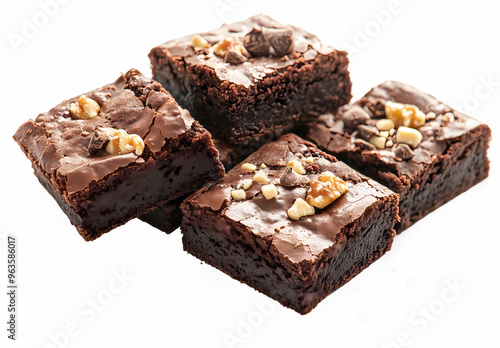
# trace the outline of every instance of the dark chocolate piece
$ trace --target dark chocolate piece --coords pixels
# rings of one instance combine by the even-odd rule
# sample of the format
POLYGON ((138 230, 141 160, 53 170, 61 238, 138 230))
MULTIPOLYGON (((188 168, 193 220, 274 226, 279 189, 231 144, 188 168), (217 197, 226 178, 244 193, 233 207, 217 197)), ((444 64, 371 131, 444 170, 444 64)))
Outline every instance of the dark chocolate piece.
POLYGON ((113 83, 84 94, 100 105, 100 113, 92 119, 73 119, 70 114, 70 106, 78 97, 63 102, 51 110, 23 124, 13 136, 31 161, 36 175, 42 184, 56 200, 86 241, 92 240, 135 217, 142 215, 163 203, 178 198, 223 175, 224 170, 218 158, 209 133, 204 129, 155 81, 145 77, 133 68, 113 83), (128 134, 136 134, 144 140, 145 148, 140 157, 134 151, 126 154, 110 154, 104 149, 94 152, 97 142, 88 149, 93 131, 100 128, 124 129, 128 134))
POLYGON ((293 28, 269 28, 265 27, 261 30, 264 36, 274 50, 276 55, 280 57, 291 53, 293 49, 294 44, 293 39, 293 28))
POLYGON ((271 199, 266 199, 261 191, 264 184, 255 182, 246 192, 246 200, 236 201, 231 198, 231 191, 239 187, 244 180, 251 178, 253 174, 238 165, 223 178, 210 187, 205 187, 184 201, 182 208, 185 215, 181 226, 184 249, 193 255, 302 314, 310 312, 318 303, 384 254, 391 246, 395 233, 393 226, 397 219, 398 196, 388 189, 353 170, 333 157, 319 150, 311 143, 289 133, 273 143, 267 144, 243 161, 254 164, 266 163, 264 170, 272 184, 277 187, 278 195, 271 199), (287 164, 294 159, 304 163, 307 157, 313 157, 313 163, 305 166, 308 179, 316 179, 321 172, 330 171, 348 184, 348 191, 324 209, 317 209, 315 214, 295 221, 288 217, 287 212, 297 198, 306 199, 307 187, 285 187, 280 184, 280 178, 287 169, 287 164))
MULTIPOLYGON (((423 113, 427 114, 426 121, 418 130, 422 135, 422 142, 412 150, 406 145, 396 144, 396 135, 387 138, 397 145, 383 149, 368 148, 358 141, 359 137, 369 140, 363 132, 364 126, 358 126, 358 131, 354 132, 343 125, 342 110, 335 114, 326 114, 319 117, 317 122, 307 123, 307 137, 317 143, 319 147, 338 157, 360 171, 392 189, 400 195, 400 209, 401 223, 395 226, 399 233, 429 213, 481 181, 488 176, 489 166, 487 155, 491 132, 488 126, 448 106, 430 95, 426 94, 411 86, 399 82, 387 81, 371 90, 362 98, 353 105, 360 107, 369 113, 371 120, 367 123, 372 124, 381 118, 385 118, 385 103, 389 101, 417 106, 423 113)), ((353 106, 345 106, 347 110, 353 106)))
POLYGON ((254 27, 249 33, 244 36, 243 40, 243 44, 246 49, 251 55, 255 57, 268 55, 269 53, 270 44, 269 43, 264 36, 261 29, 254 27))
POLYGON ((360 125, 364 125, 370 118, 369 114, 360 107, 358 106, 354 106, 342 114, 342 119, 344 122, 345 127, 353 129, 355 129, 360 125))
POLYGON ((351 82, 349 77, 347 53, 325 46, 313 35, 299 28, 283 25, 264 15, 258 15, 237 23, 226 24, 216 30, 199 34, 212 45, 226 39, 241 44, 258 41, 259 31, 268 31, 276 47, 261 55, 264 50, 262 44, 250 44, 250 55, 254 45, 257 51, 257 55, 240 64, 230 64, 210 50, 201 50, 192 48, 192 35, 169 41, 151 50, 149 57, 151 61, 154 78, 162 84, 175 98, 186 109, 216 137, 234 144, 240 144, 257 135, 273 132, 278 129, 293 126, 295 121, 313 119, 322 113, 336 111, 338 107, 347 103, 351 97, 351 82), (272 54, 276 49, 281 54, 289 50, 287 37, 291 29, 293 33, 293 51, 288 55, 281 57, 272 54))
POLYGON ((283 173, 280 178, 280 185, 287 187, 305 187, 310 181, 310 179, 306 176, 297 173, 291 168, 293 167, 287 167, 283 173))

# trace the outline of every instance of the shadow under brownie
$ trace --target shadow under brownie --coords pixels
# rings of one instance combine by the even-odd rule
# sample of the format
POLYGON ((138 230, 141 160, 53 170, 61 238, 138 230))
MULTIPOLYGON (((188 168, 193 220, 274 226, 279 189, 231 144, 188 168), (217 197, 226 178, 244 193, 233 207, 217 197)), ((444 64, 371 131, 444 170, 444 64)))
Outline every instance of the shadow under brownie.
POLYGON ((484 179, 488 176, 489 166, 487 155, 491 132, 488 126, 452 108, 433 97, 411 86, 396 81, 387 81, 374 88, 354 104, 341 109, 335 114, 326 114, 319 117, 317 121, 306 124, 307 138, 316 143, 318 147, 336 156, 358 170, 385 185, 400 195, 400 203, 399 212, 402 221, 396 226, 398 234, 426 215, 484 179), (397 121, 387 128, 388 113, 397 121))
POLYGON ((55 199, 85 240, 94 240, 109 230, 149 211, 164 202, 183 196, 206 183, 224 175, 224 170, 208 132, 174 101, 169 93, 163 89, 159 83, 143 76, 137 70, 132 69, 113 83, 63 102, 48 112, 41 114, 34 120, 30 120, 19 128, 14 137, 32 163, 35 174, 41 183, 55 199))
MULTIPOLYGON (((281 137, 278 141, 265 145, 211 186, 202 189, 184 201, 182 208, 185 215, 181 226, 184 249, 198 258, 302 314, 308 313, 323 299, 379 258, 390 249, 395 235, 393 227, 398 218, 398 195, 383 186, 360 174, 296 135, 289 134, 281 137), (308 188, 317 187, 317 181, 329 172, 344 181, 348 190, 330 204, 321 208, 313 208, 309 204, 308 216, 299 217, 292 208, 302 199, 309 201, 308 188), (268 188, 273 185, 276 191, 269 196, 268 188)), ((321 192, 326 196, 332 192, 321 192)))

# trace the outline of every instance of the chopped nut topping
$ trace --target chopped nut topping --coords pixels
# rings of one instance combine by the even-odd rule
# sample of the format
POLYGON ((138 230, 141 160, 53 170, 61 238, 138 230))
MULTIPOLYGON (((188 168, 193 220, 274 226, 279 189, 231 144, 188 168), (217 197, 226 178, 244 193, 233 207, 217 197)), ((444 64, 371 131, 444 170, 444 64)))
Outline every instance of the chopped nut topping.
POLYGON ((305 158, 305 162, 308 164, 312 164, 314 162, 314 158, 312 156, 308 156, 310 157, 305 158))
POLYGON ((110 128, 100 127, 95 130, 89 143, 88 149, 87 149, 90 154, 94 154, 104 147, 104 144, 108 142, 109 140, 113 138, 117 130, 112 128, 110 128))
POLYGON ((448 122, 454 121, 454 117, 453 113, 449 112, 445 114, 442 117, 442 121, 447 123, 448 122))
POLYGON ((311 180, 310 184, 310 188, 307 194, 306 201, 311 205, 317 208, 322 209, 324 208, 333 202, 348 190, 348 186, 343 180, 339 178, 329 171, 325 171, 319 175, 317 179, 311 180))
POLYGON ((192 47, 197 48, 209 48, 210 46, 210 44, 204 38, 199 35, 193 35, 192 40, 192 47))
POLYGON ((390 101, 387 101, 385 105, 385 113, 388 119, 392 120, 394 123, 396 128, 403 126, 415 128, 418 128, 424 125, 426 120, 426 116, 416 105, 398 103, 390 101))
POLYGON ((114 155, 117 154, 127 154, 135 151, 136 155, 138 156, 142 155, 145 146, 143 141, 141 137, 135 134, 129 135, 125 130, 119 129, 121 130, 116 130, 113 136, 109 141, 106 147, 106 151, 110 154, 114 155))
POLYGON ((418 130, 411 128, 403 126, 400 126, 396 135, 396 141, 399 143, 404 143, 409 145, 415 148, 419 145, 422 140, 422 135, 418 130))
POLYGON ((249 163, 243 163, 241 167, 242 170, 255 171, 257 167, 256 165, 249 163))
POLYGON ((389 136, 389 132, 387 131, 380 131, 379 136, 384 138, 388 138, 389 136))
POLYGON ((269 200, 277 196, 278 194, 277 189, 275 185, 271 183, 271 184, 266 185, 262 186, 262 192, 264 196, 267 200, 269 200))
POLYGON ((302 175, 306 174, 306 172, 301 162, 300 162, 296 160, 293 160, 288 163, 288 166, 292 167, 293 170, 297 173, 302 175))
POLYGON ((427 120, 431 120, 435 119, 437 115, 432 111, 431 110, 428 114, 427 112, 426 118, 427 120))
POLYGON ((269 180, 265 172, 261 170, 258 170, 253 177, 253 181, 254 180, 259 183, 263 184, 264 183, 268 183, 269 181, 269 180))
POLYGON ((280 183, 282 186, 291 187, 306 186, 309 182, 310 181, 308 177, 299 174, 295 172, 292 168, 293 167, 287 167, 280 178, 280 183))
POLYGON ((239 189, 237 190, 233 190, 231 191, 231 195, 234 200, 238 201, 246 199, 246 194, 244 190, 243 189, 239 189))
POLYGON ((377 120, 376 127, 381 131, 389 131, 392 129, 394 129, 395 125, 393 121, 389 119, 382 119, 378 121, 377 120))
POLYGON ((212 49, 215 54, 223 58, 228 62, 234 64, 239 64, 247 60, 243 54, 242 49, 242 45, 239 43, 237 43, 230 39, 224 39, 213 45, 212 49))
POLYGON ((100 106, 94 99, 88 98, 84 95, 81 95, 77 103, 71 103, 70 108, 70 112, 72 116, 78 119, 91 119, 95 117, 99 114, 100 110, 100 106))
POLYGON ((291 208, 289 208, 287 212, 289 217, 292 219, 297 220, 304 216, 314 215, 315 211, 314 207, 310 205, 305 201, 301 198, 297 198, 291 208))
POLYGON ((247 190, 251 187, 253 183, 252 179, 245 179, 242 184, 242 188, 245 190, 247 190))
POLYGON ((389 130, 389 136, 393 136, 395 133, 395 129, 393 128, 389 130))
POLYGON ((388 140, 386 143, 386 147, 388 147, 388 148, 393 146, 394 145, 392 140, 388 140))
POLYGON ((262 163, 261 166, 262 169, 267 168, 266 164, 264 163, 262 163))
POLYGON ((378 149, 384 149, 386 146, 386 138, 381 136, 374 136, 370 138, 370 143, 374 145, 378 149))

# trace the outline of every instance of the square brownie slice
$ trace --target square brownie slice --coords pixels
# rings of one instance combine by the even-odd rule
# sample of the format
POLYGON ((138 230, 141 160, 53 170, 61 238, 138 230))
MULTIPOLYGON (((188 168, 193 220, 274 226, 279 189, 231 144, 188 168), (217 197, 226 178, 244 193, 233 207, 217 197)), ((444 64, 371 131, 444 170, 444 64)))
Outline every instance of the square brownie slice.
POLYGON ((400 203, 399 212, 402 221, 396 225, 397 232, 401 232, 426 215, 481 181, 487 177, 489 172, 489 162, 486 154, 492 133, 488 126, 452 108, 433 97, 411 86, 396 81, 387 81, 369 91, 366 95, 352 105, 344 107, 335 114, 326 114, 319 117, 317 121, 307 124, 307 137, 318 145, 322 149, 338 157, 358 170, 385 185, 400 195, 400 203))
POLYGON ((202 188, 183 202, 182 209, 185 215, 181 226, 184 249, 193 255, 272 298, 302 314, 308 313, 323 299, 371 264, 391 248, 395 232, 393 227, 398 218, 398 195, 383 186, 353 170, 348 166, 320 150, 315 145, 289 133, 276 141, 264 146, 230 171, 212 186, 202 188))
POLYGON ((255 135, 292 125, 295 120, 304 120, 326 112, 333 112, 351 99, 351 83, 349 75, 347 53, 323 45, 317 37, 299 28, 279 23, 265 15, 258 15, 240 22, 224 25, 213 31, 187 36, 167 42, 152 49, 149 55, 154 76, 176 99, 185 108, 213 134, 232 143, 239 143, 255 135))
POLYGON ((163 203, 180 197, 224 175, 224 169, 218 158, 218 153, 213 144, 210 134, 191 117, 188 111, 181 108, 167 91, 157 82, 143 76, 137 70, 132 69, 113 83, 63 102, 48 112, 40 114, 35 120, 29 120, 20 127, 14 137, 32 163, 35 174, 41 183, 55 199, 85 240, 90 241, 133 218, 142 215, 163 203))

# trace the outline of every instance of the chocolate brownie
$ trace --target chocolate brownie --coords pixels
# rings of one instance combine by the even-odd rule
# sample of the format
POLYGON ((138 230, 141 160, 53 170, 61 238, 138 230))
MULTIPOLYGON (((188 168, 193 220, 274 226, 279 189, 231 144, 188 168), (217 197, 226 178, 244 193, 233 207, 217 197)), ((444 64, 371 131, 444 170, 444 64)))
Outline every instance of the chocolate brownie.
POLYGON ((143 76, 136 70, 132 69, 113 83, 63 102, 48 112, 40 114, 35 120, 29 120, 20 127, 14 137, 32 163, 35 174, 41 183, 55 199, 85 240, 89 241, 135 217, 142 215, 163 203, 180 197, 203 185, 224 175, 224 169, 218 158, 218 153, 213 144, 210 134, 193 119, 188 112, 179 106, 168 92, 163 89, 159 83, 143 76))
POLYGON ((314 118, 321 113, 332 112, 351 99, 351 83, 349 75, 347 53, 324 45, 313 35, 297 27, 280 24, 266 15, 258 15, 236 23, 223 25, 218 29, 169 41, 152 49, 149 55, 154 76, 176 99, 183 106, 214 135, 232 143, 240 143, 256 134, 260 134, 293 124, 295 120, 314 118))
POLYGON ((426 215, 487 177, 489 170, 487 151, 492 132, 488 126, 444 104, 431 95, 424 93, 413 87, 399 82, 388 81, 374 88, 353 105, 344 107, 335 114, 326 114, 319 117, 317 121, 307 124, 307 137, 318 145, 322 149, 338 157, 358 170, 385 185, 400 195, 400 213, 401 221, 395 228, 401 232, 426 215))
POLYGON ((202 188, 182 204, 184 215, 181 227, 184 249, 198 258, 302 314, 308 313, 323 299, 371 264, 391 248, 395 232, 393 227, 398 218, 398 195, 320 150, 315 146, 293 134, 288 134, 276 141, 265 145, 211 186, 202 188))
MULTIPOLYGON (((288 127, 284 127, 271 132, 266 133, 255 136, 246 140, 242 143, 238 144, 230 144, 221 139, 213 138, 213 142, 219 153, 219 157, 227 172, 231 169, 251 153, 258 149, 261 145, 276 139, 281 135, 281 132, 288 129, 288 127)), ((182 217, 182 212, 180 206, 184 198, 171 201, 162 204, 139 218, 143 221, 155 227, 168 234, 171 233, 181 225, 182 217)))

